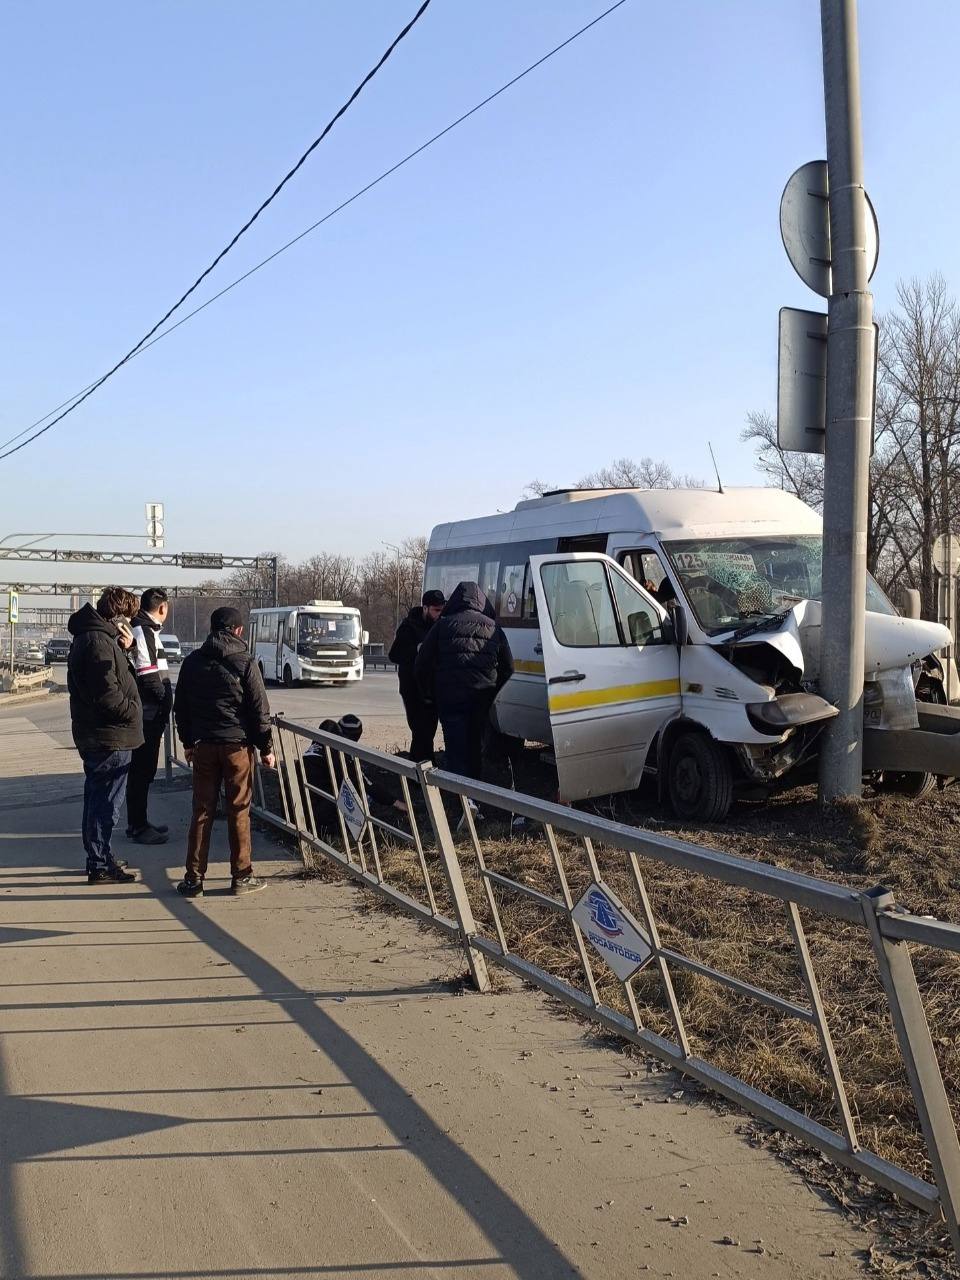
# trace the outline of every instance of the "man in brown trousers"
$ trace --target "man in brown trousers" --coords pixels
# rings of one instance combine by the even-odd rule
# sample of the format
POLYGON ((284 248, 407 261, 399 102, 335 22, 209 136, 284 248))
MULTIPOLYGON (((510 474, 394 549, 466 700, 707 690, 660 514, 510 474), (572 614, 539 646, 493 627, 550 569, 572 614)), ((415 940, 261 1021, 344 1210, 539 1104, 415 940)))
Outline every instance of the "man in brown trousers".
POLYGON ((188 837, 185 877, 176 888, 184 897, 202 896, 212 829, 221 783, 225 791, 233 894, 244 894, 265 888, 264 881, 253 874, 250 820, 254 774, 254 749, 259 751, 263 765, 274 768, 268 701, 257 663, 242 640, 242 616, 236 608, 222 607, 211 616, 211 632, 204 644, 184 660, 177 683, 174 707, 177 730, 193 770, 193 815, 188 837))

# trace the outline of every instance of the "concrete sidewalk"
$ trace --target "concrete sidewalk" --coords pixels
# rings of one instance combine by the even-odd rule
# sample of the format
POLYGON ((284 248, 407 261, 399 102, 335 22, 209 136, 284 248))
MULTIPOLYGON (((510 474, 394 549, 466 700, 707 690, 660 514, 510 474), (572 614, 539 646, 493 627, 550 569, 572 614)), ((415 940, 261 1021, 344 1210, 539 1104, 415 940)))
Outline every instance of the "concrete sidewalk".
POLYGON ((461 955, 405 920, 368 910, 351 887, 300 879, 299 869, 263 837, 256 866, 271 879, 265 892, 245 901, 229 897, 222 827, 206 898, 186 903, 173 893, 188 816, 188 793, 167 792, 154 810, 173 830, 170 844, 157 850, 118 845, 143 872, 142 885, 90 888, 81 874, 77 760, 28 721, 0 720, 0 942, 3 964, 0 1075, 0 1274, 8 1280, 204 1280, 215 1277, 468 1277, 555 1280, 560 1277, 854 1277, 868 1240, 774 1159, 736 1136, 737 1118, 670 1100, 673 1077, 624 1080, 629 1061, 592 1041, 580 1025, 554 1016, 539 996, 523 989, 488 997, 456 994, 461 955))

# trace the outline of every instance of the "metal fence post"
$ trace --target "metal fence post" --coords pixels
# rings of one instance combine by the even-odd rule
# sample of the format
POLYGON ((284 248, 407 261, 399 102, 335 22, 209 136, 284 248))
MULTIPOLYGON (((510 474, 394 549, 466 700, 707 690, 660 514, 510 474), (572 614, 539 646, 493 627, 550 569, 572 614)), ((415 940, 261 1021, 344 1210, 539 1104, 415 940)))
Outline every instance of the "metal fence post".
POLYGON ((470 940, 477 930, 455 846, 444 807, 442 792, 430 782, 430 768, 420 764, 418 768, 423 795, 453 902, 461 939, 474 985, 479 992, 488 992, 490 984, 484 956, 471 945, 470 940))
POLYGON ((880 975, 887 997, 891 1015, 939 1193, 941 1207, 954 1249, 960 1254, 960 1144, 907 943, 883 937, 879 915, 893 905, 893 894, 879 887, 862 894, 863 913, 877 959, 880 975))
POLYGON ((168 783, 172 781, 173 773, 173 759, 172 738, 171 721, 169 717, 164 727, 164 759, 165 779, 168 783))
POLYGON ((282 801, 290 823, 298 830, 298 850, 301 858, 306 864, 308 852, 311 848, 309 841, 303 838, 308 830, 303 802, 303 795, 295 751, 287 749, 294 736, 287 731, 276 727, 275 731, 279 750, 277 754, 278 776, 282 801))

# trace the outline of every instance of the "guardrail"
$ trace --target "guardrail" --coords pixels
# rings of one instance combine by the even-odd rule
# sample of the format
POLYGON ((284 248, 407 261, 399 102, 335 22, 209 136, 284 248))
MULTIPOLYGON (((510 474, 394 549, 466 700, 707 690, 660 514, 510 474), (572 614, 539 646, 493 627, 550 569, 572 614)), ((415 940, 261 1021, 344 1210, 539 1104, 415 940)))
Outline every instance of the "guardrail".
MULTIPOLYGON (((255 813, 296 840, 304 858, 318 854, 379 895, 461 944, 476 989, 488 989, 487 962, 501 966, 767 1122, 802 1139, 834 1160, 927 1211, 942 1214, 954 1246, 960 1255, 960 1145, 909 949, 912 943, 960 955, 960 926, 895 910, 892 894, 880 887, 862 891, 654 833, 421 765, 316 730, 275 715, 278 774, 257 770, 255 813), (932 1183, 864 1147, 834 1044, 800 910, 831 918, 842 928, 858 930, 876 968, 933 1177, 932 1183), (693 1052, 686 1014, 674 982, 678 974, 717 984, 737 997, 813 1028, 836 1122, 833 1128, 693 1052), (731 890, 747 892, 782 914, 803 994, 799 999, 777 993, 663 942, 642 867, 643 861, 683 871, 731 890), (554 890, 549 893, 495 869, 496 849, 479 834, 474 805, 538 826, 540 842, 530 842, 531 857, 552 868, 554 890), (577 983, 522 955, 525 941, 508 919, 510 904, 520 899, 563 927, 583 979, 577 983), (649 1007, 653 983, 671 1035, 643 1025, 637 994, 640 981, 649 1007), (372 814, 369 794, 389 782, 383 804, 394 797, 389 819, 372 814), (623 995, 618 1009, 610 1000, 611 983, 623 995), (354 798, 336 804, 348 781, 354 798), (631 907, 608 887, 612 878, 631 907)), ((175 734, 168 735, 168 773, 178 761, 175 734)))
POLYGON ((36 667, 32 664, 20 663, 15 663, 12 677, 8 669, 0 674, 0 686, 3 692, 17 693, 40 687, 48 681, 52 675, 51 667, 45 666, 36 667))

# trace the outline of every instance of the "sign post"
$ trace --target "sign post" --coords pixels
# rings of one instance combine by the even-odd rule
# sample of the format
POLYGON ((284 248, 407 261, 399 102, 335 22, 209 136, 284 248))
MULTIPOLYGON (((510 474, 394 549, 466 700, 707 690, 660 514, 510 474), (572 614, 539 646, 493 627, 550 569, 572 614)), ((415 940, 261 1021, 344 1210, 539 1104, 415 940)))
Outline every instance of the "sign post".
POLYGON ((875 251, 867 226, 872 222, 864 187, 856 0, 821 0, 821 12, 829 197, 831 288, 828 311, 822 594, 821 693, 839 712, 825 727, 820 754, 820 802, 860 796, 862 788, 864 649, 869 472, 874 400, 875 329, 869 279, 875 251))
MULTIPOLYGON (((938 621, 949 628, 953 637, 956 633, 956 581, 960 566, 960 539, 948 532, 938 536, 934 543, 932 554, 934 568, 939 577, 939 594, 938 621)), ((944 689, 948 704, 953 703, 960 693, 957 686, 958 676, 955 659, 955 647, 953 643, 941 651, 944 668, 944 689)))
POLYGON ((10 631, 10 679, 12 688, 15 671, 15 635, 16 625, 19 619, 19 594, 11 588, 8 599, 8 619, 10 631))

